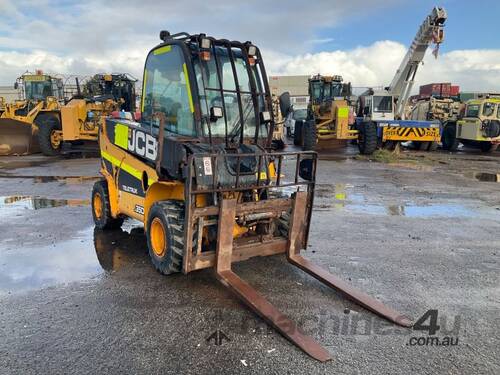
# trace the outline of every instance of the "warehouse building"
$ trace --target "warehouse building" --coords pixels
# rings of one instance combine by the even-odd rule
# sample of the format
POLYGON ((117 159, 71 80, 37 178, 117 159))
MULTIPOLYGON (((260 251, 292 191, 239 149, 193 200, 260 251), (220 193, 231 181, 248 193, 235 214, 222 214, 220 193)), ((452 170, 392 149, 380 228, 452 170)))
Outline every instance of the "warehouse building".
POLYGON ((269 82, 271 94, 278 96, 285 92, 289 92, 290 93, 292 105, 297 109, 300 108, 306 108, 308 101, 308 83, 309 75, 297 75, 295 76, 269 76, 269 82))
POLYGON ((5 102, 11 102, 20 98, 19 97, 18 91, 13 88, 13 86, 0 86, 0 97, 4 97, 5 102))

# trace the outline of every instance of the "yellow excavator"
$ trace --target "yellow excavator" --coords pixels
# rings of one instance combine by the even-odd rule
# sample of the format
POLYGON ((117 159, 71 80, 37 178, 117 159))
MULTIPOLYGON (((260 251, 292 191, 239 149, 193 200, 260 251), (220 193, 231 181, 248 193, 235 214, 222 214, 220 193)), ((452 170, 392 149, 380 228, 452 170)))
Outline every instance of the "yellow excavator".
POLYGON ((162 42, 148 53, 145 65, 140 119, 133 120, 105 118, 99 129, 102 179, 94 184, 91 200, 95 226, 100 230, 118 229, 126 218, 132 218, 143 223, 152 264, 161 274, 186 273, 211 267, 217 279, 247 305, 288 339, 315 359, 325 361, 331 359, 330 353, 232 271, 232 263, 252 258, 282 254, 291 263, 327 285, 341 292, 358 304, 401 326, 411 326, 410 320, 307 260, 299 254, 307 245, 313 205, 317 155, 314 151, 282 152, 271 151, 274 126, 273 105, 264 64, 259 48, 250 42, 241 42, 185 33, 172 34, 164 30, 159 34, 162 42))

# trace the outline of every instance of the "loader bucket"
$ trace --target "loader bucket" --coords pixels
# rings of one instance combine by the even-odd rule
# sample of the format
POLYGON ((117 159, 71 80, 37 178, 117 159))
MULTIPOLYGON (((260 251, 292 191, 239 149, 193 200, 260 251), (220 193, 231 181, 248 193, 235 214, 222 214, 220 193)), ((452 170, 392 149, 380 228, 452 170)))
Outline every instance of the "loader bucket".
POLYGON ((0 155, 25 155, 35 153, 40 151, 38 143, 38 128, 29 123, 17 120, 6 118, 0 118, 0 155))

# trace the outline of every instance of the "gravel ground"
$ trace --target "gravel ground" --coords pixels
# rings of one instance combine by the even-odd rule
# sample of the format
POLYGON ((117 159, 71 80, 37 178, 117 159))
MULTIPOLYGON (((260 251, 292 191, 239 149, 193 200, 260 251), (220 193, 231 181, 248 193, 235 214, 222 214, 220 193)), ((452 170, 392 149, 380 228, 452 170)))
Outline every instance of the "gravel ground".
POLYGON ((287 263, 282 256, 251 259, 234 266, 235 271, 329 350, 334 359, 326 364, 314 361, 261 321, 215 279, 212 269, 165 277, 155 272, 148 259, 145 238, 138 222, 127 222, 121 231, 104 233, 94 230, 88 201, 99 163, 97 159, 61 160, 35 156, 0 159, 0 374, 191 373, 294 373, 397 374, 401 373, 500 374, 500 282, 500 183, 483 181, 500 173, 500 154, 484 155, 473 152, 451 155, 440 152, 430 154, 414 153, 414 160, 385 164, 355 159, 353 150, 320 158, 317 190, 307 258, 417 321, 427 310, 436 310, 439 329, 432 337, 427 331, 395 328, 287 263), (457 345, 426 345, 429 336, 442 342, 450 338, 457 345), (223 337, 219 346, 208 337, 223 337))

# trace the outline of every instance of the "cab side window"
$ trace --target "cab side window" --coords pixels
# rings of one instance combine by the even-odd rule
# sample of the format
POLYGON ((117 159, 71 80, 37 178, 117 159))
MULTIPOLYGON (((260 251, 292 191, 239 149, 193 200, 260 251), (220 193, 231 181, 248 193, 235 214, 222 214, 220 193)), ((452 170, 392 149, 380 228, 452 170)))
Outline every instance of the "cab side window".
POLYGON ((479 113, 480 105, 476 104, 471 104, 467 106, 466 115, 466 117, 479 117, 479 113))
POLYGON ((160 46, 151 52, 147 58, 143 86, 142 116, 144 124, 158 129, 161 122, 165 123, 165 131, 175 134, 187 136, 196 136, 194 117, 194 109, 187 69, 181 48, 175 45, 160 46))
POLYGON ((486 101, 483 105, 483 116, 484 116, 488 117, 493 115, 494 113, 495 107, 495 103, 487 102, 486 101))

